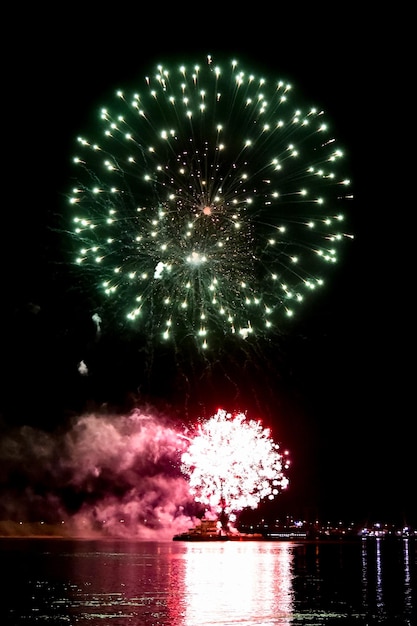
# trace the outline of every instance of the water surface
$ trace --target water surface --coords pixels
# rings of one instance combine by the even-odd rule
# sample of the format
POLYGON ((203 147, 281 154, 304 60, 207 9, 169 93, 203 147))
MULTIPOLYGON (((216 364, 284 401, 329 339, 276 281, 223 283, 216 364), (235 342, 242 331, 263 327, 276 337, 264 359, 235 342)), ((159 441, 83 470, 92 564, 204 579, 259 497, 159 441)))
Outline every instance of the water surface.
POLYGON ((288 626, 356 625, 416 626, 416 541, 411 539, 377 539, 347 542, 281 542, 275 541, 200 543, 175 542, 93 541, 50 539, 0 539, 0 556, 2 565, 1 606, 3 626, 17 626, 34 624, 108 626, 288 626))

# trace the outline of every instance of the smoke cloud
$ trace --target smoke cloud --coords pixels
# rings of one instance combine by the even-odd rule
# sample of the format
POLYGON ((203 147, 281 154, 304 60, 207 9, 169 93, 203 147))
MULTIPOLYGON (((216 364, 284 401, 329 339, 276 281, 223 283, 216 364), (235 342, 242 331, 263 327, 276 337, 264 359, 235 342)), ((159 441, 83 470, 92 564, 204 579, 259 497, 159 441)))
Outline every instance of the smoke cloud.
POLYGON ((79 416, 62 430, 51 433, 25 426, 5 435, 0 442, 0 520, 11 521, 31 529, 35 523, 59 526, 67 533, 77 536, 106 536, 145 539, 167 539, 195 524, 196 506, 189 492, 189 484, 180 469, 181 456, 187 445, 187 440, 179 428, 167 418, 150 409, 136 409, 127 415, 114 415, 91 413, 79 416))

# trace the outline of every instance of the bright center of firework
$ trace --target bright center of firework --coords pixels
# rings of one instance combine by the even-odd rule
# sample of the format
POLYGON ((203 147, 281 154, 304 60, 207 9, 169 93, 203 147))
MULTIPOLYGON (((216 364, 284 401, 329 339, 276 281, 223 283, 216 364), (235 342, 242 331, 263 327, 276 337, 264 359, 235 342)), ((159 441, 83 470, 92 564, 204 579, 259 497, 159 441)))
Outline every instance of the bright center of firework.
POLYGON ((187 262, 191 265, 195 266, 199 266, 207 260, 206 256, 199 253, 195 251, 193 251, 187 258, 187 262))
POLYGON ((151 341, 193 337, 197 345, 205 348, 223 342, 224 337, 246 338, 280 330, 285 318, 293 316, 325 281, 328 268, 339 261, 339 249, 349 235, 343 230, 343 209, 348 197, 349 180, 340 170, 344 155, 325 121, 323 110, 291 104, 291 86, 283 81, 262 78, 240 69, 235 61, 223 70, 211 61, 208 65, 176 68, 159 67, 136 92, 126 95, 119 90, 116 108, 102 108, 98 139, 78 138, 81 154, 73 160, 79 168, 79 177, 70 199, 73 210, 74 235, 80 244, 76 258, 90 284, 96 282, 103 296, 103 306, 107 313, 119 314, 151 341))

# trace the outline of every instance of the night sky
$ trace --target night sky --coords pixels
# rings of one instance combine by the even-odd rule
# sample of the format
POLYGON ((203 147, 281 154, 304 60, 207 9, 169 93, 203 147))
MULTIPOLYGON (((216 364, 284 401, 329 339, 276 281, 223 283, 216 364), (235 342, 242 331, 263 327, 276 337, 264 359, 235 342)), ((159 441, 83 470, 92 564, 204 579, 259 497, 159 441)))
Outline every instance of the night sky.
MULTIPOLYGON (((290 490, 275 501, 272 515, 290 514, 336 520, 381 521, 416 524, 413 416, 409 352, 412 341, 408 296, 396 281, 410 270, 403 245, 412 206, 412 182, 406 180, 402 150, 408 131, 405 96, 389 69, 402 53, 392 48, 384 27, 363 23, 363 15, 347 15, 320 26, 320 15, 300 23, 295 17, 241 16, 230 22, 196 13, 194 29, 179 14, 131 19, 126 9, 117 16, 98 14, 89 20, 72 5, 66 16, 47 22, 41 14, 26 15, 26 28, 15 34, 15 53, 4 74, 3 141, 7 130, 3 167, 2 364, 0 415, 3 438, 27 426, 53 435, 77 415, 106 406, 120 415, 141 404, 150 404, 180 423, 212 415, 218 406, 245 411, 272 427, 274 437, 290 449, 293 463, 290 490), (92 299, 77 283, 66 264, 70 249, 65 229, 66 194, 71 186, 70 165, 77 135, 94 124, 95 113, 117 88, 135 84, 160 61, 183 60, 201 61, 217 52, 227 58, 235 57, 254 71, 291 80, 307 100, 322 106, 334 121, 338 137, 348 153, 355 198, 349 218, 356 239, 344 247, 344 259, 332 275, 328 285, 287 332, 260 343, 256 354, 246 359, 232 349, 216 363, 202 364, 195 355, 156 351, 151 364, 139 341, 125 336, 118 327, 108 324, 99 339, 88 308, 92 299), (83 358, 89 363, 90 375, 82 376, 76 368, 83 358)), ((8 495, 14 476, 3 470, 1 489, 8 495)))

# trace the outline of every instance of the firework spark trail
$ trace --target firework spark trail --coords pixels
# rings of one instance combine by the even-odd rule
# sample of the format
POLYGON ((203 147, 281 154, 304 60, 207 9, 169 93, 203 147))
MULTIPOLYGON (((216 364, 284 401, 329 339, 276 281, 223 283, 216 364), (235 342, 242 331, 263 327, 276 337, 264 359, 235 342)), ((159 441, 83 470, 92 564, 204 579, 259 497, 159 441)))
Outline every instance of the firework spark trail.
POLYGON ((285 318, 293 316, 316 289, 325 283, 329 267, 339 260, 339 249, 349 235, 344 228, 344 209, 349 193, 349 180, 340 170, 344 155, 327 124, 323 110, 292 103, 292 88, 287 82, 255 76, 234 62, 221 69, 210 60, 206 65, 175 68, 160 65, 133 94, 117 91, 118 105, 101 109, 100 138, 79 137, 76 184, 70 197, 73 234, 80 245, 75 259, 81 273, 100 290, 105 310, 154 342, 176 342, 190 336, 199 349, 213 348, 227 336, 246 339, 281 330, 285 318))

